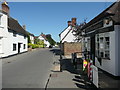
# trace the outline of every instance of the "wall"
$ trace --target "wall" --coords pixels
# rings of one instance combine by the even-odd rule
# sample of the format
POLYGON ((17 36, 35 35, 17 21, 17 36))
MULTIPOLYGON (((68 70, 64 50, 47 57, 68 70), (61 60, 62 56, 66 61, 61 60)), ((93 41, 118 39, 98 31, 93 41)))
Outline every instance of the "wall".
POLYGON ((34 44, 34 36, 30 35, 30 39, 32 44, 34 44))
POLYGON ((115 25, 114 30, 115 28, 115 44, 116 42, 115 47, 116 52, 115 53, 116 61, 115 66, 116 64, 116 75, 120 76, 120 25, 115 25))
POLYGON ((113 32, 109 32, 110 36, 110 60, 106 59, 102 59, 102 65, 100 65, 97 59, 96 57, 95 59, 95 65, 100 68, 109 73, 116 76, 116 70, 115 72, 116 67, 116 63, 115 54, 115 31, 111 31, 113 32))
POLYGON ((13 55, 18 53, 18 43, 23 43, 21 44, 20 53, 27 51, 27 42, 27 38, 24 39, 24 36, 17 34, 16 37, 13 37, 13 33, 9 32, 8 31, 8 35, 7 38, 3 38, 3 46, 4 44, 3 49, 3 53, 4 53, 2 57, 7 57, 5 56, 13 55), (14 52, 13 49, 13 43, 16 44, 16 49, 14 52), (25 47, 26 46, 24 50, 24 43, 25 45, 26 43, 25 47))
MULTIPOLYGON (((75 52, 82 52, 82 50, 81 43, 77 42, 72 42, 70 43, 66 42, 62 45, 64 45, 63 48, 65 57, 66 55, 70 55, 75 52)), ((81 56, 81 54, 78 55, 81 56)))
POLYGON ((4 47, 3 43, 3 39, 6 38, 7 34, 6 35, 7 29, 7 22, 8 24, 7 19, 7 15, 1 12, 0 13, 1 17, 0 21, 1 19, 0 30, 0 56, 4 55, 3 54, 3 45, 4 47))
POLYGON ((18 35, 15 37, 13 37, 13 33, 8 32, 8 20, 7 15, 3 14, 2 18, 1 19, 1 24, 2 22, 1 27, 3 28, 0 28, 1 32, 0 34, 2 34, 2 39, 0 39, 1 40, 2 48, 1 54, 2 52, 1 56, 4 57, 11 55, 16 54, 18 53, 18 43, 21 43, 26 44, 26 49, 23 49, 23 45, 21 45, 21 52, 23 52, 27 51, 27 39, 28 38, 24 39, 24 36, 16 34, 18 35), (15 51, 13 51, 13 43, 16 43, 17 45, 16 44, 17 50, 15 51))

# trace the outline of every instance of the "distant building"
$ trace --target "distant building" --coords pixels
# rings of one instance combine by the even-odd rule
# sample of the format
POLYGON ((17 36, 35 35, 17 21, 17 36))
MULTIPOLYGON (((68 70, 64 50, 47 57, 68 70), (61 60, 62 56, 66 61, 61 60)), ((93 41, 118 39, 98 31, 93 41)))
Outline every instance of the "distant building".
POLYGON ((84 26, 83 26, 82 30, 84 31, 83 37, 84 35, 83 42, 84 46, 84 50, 86 49, 90 52, 90 56, 96 66, 101 69, 113 75, 114 76, 120 76, 120 1, 114 3, 109 7, 93 19, 84 26))
MULTIPOLYGON (((71 24, 71 21, 68 21, 68 27, 63 30, 59 35, 61 43, 68 42, 75 42, 76 37, 73 35, 74 31, 73 33, 73 28, 71 24)), ((75 19, 74 17, 73 19, 75 19)))
POLYGON ((27 34, 25 30, 23 28, 18 22, 18 21, 13 18, 9 16, 9 8, 7 4, 6 3, 2 3, 2 10, 0 10, 0 57, 5 57, 16 54, 24 52, 28 51, 27 50, 27 44, 28 40, 27 38, 27 34))
POLYGON ((71 56, 71 54, 77 52, 81 52, 82 48, 81 50, 81 43, 76 41, 76 38, 74 34, 74 30, 77 28, 75 28, 76 24, 76 18, 72 18, 72 21, 68 21, 68 27, 66 28, 59 34, 60 40, 61 46, 60 44, 62 52, 65 56, 71 56))
POLYGON ((35 44, 34 39, 35 41, 35 37, 34 34, 31 33, 27 31, 28 35, 29 33, 30 40, 32 44, 35 44))
POLYGON ((47 39, 45 34, 41 33, 38 37, 38 39, 43 41, 46 46, 47 47, 51 46, 50 45, 49 41, 47 39))

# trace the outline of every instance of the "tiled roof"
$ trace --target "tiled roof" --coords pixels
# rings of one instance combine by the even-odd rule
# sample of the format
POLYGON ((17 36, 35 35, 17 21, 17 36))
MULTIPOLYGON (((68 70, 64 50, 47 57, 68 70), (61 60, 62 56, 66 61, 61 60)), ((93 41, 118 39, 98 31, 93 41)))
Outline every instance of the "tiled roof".
POLYGON ((27 33, 23 28, 18 22, 18 21, 12 18, 13 17, 8 17, 8 29, 12 30, 20 34, 27 35, 27 33))

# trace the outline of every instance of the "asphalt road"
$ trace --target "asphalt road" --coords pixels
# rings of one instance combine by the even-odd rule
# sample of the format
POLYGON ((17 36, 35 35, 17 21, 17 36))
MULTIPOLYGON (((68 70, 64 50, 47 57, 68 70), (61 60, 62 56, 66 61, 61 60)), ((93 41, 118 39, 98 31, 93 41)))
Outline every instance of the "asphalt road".
POLYGON ((2 69, 2 87, 5 88, 45 88, 45 86, 47 82, 49 76, 53 61, 54 57, 53 58, 53 53, 48 50, 50 49, 39 49, 41 50, 37 50, 30 52, 29 52, 15 56, 13 56, 9 58, 3 59, 3 63, 4 62, 6 61, 7 62, 3 64, 2 69))

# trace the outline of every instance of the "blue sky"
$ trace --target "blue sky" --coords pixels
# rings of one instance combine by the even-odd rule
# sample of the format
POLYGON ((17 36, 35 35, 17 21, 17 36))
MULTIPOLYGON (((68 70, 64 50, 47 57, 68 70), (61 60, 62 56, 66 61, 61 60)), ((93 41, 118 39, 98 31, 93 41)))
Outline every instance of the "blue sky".
POLYGON ((76 17, 77 18, 77 22, 78 24, 84 20, 86 18, 87 18, 87 22, 89 21, 96 16, 110 5, 113 3, 103 2, 74 2, 76 3, 70 2, 36 2, 31 2, 33 3, 27 2, 9 2, 10 12, 10 16, 18 20, 21 25, 26 25, 27 31, 31 32, 32 33, 37 36, 42 32, 45 34, 51 34, 54 40, 59 41, 59 33, 64 30, 67 26, 67 21, 71 20, 72 17, 76 17))

